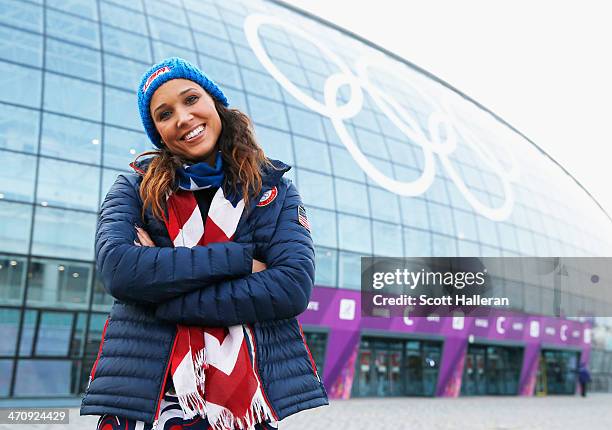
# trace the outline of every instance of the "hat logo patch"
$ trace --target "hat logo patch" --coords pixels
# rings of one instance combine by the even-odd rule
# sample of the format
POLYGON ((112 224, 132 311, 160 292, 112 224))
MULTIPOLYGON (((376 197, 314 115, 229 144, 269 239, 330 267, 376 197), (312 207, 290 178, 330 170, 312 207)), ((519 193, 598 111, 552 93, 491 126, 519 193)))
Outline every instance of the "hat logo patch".
POLYGON ((168 66, 164 66, 155 71, 152 75, 148 78, 143 87, 143 93, 145 93, 151 84, 156 78, 165 73, 170 72, 170 68, 168 66))
POLYGON ((258 204, 257 203, 257 207, 262 207, 267 205, 271 203, 276 197, 278 193, 277 188, 275 185, 273 188, 265 192, 262 196, 258 204))

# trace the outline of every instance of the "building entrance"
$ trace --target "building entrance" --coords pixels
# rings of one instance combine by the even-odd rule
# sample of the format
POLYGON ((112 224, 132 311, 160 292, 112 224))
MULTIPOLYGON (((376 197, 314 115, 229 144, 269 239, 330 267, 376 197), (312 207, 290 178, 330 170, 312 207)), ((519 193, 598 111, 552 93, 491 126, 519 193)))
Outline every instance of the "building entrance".
POLYGON ((545 394, 567 394, 574 395, 576 388, 577 376, 577 372, 580 355, 579 351, 571 351, 548 349, 542 349, 536 387, 536 394, 542 395, 545 394))
POLYGON ((461 391, 461 395, 517 395, 522 361, 523 349, 519 347, 510 347, 474 344, 469 346, 466 356, 461 391))
POLYGON ((371 396, 383 397, 396 396, 434 396, 437 382, 439 366, 442 350, 442 342, 415 340, 387 339, 382 338, 364 337, 361 342, 354 383, 352 389, 352 396, 356 397, 371 396))

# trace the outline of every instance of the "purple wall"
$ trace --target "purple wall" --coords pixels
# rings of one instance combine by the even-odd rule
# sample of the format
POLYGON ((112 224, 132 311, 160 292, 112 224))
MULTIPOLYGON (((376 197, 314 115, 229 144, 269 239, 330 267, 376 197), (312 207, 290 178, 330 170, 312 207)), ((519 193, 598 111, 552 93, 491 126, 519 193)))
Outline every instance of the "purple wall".
POLYGON ((519 394, 528 396, 534 393, 539 356, 542 345, 580 348, 582 360, 588 360, 590 349, 591 324, 557 318, 530 315, 493 310, 488 317, 406 318, 381 318, 361 317, 359 291, 315 287, 308 310, 299 317, 301 324, 329 328, 323 380, 331 398, 349 398, 353 381, 361 330, 381 330, 392 333, 428 334, 445 339, 436 392, 438 396, 455 397, 459 395, 467 346, 471 335, 477 342, 488 341, 503 342, 524 347, 524 355, 519 387, 519 394))

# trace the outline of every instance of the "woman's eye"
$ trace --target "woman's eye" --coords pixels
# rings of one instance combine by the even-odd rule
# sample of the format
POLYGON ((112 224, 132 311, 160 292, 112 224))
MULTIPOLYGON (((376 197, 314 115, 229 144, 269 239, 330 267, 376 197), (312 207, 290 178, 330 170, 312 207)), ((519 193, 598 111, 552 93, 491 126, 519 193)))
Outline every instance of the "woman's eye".
POLYGON ((170 114, 170 112, 168 111, 163 111, 165 112, 161 112, 159 116, 159 120, 163 120, 168 118, 170 114))
POLYGON ((193 95, 186 97, 186 101, 188 104, 192 104, 194 103, 198 100, 198 96, 193 95))

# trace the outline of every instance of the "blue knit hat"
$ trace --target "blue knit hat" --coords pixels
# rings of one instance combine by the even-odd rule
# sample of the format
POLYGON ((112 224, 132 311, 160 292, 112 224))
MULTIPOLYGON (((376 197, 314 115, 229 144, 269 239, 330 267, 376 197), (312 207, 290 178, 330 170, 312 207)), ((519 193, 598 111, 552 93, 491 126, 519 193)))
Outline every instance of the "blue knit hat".
POLYGON ((161 85, 170 80, 182 78, 190 80, 197 83, 213 97, 227 107, 229 104, 225 96, 219 87, 196 66, 181 58, 177 57, 170 57, 156 64, 144 73, 138 89, 138 104, 142 123, 147 134, 152 143, 159 148, 162 148, 161 137, 157 131, 150 113, 150 102, 153 94, 161 85))

